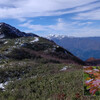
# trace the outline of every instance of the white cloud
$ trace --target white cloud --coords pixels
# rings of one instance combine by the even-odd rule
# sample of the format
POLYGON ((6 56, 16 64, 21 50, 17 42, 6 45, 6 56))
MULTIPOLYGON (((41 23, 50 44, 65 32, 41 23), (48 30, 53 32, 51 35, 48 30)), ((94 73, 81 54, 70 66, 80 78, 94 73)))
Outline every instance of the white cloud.
POLYGON ((76 21, 72 23, 74 25, 81 26, 84 27, 82 26, 87 26, 92 24, 94 23, 89 21, 85 22, 82 22, 76 21))
POLYGON ((31 24, 31 21, 29 21, 18 26, 25 27, 26 27, 34 31, 51 31, 49 30, 56 31, 61 31, 65 29, 67 25, 68 24, 64 23, 63 19, 60 18, 56 21, 58 22, 54 25, 38 25, 40 24, 36 25, 31 24))
POLYGON ((57 19, 57 23, 52 25, 41 25, 37 24, 35 25, 30 23, 33 21, 29 21, 23 24, 20 24, 21 27, 27 28, 29 29, 25 31, 30 32, 35 32, 36 34, 38 33, 40 35, 56 34, 60 34, 61 36, 61 34, 71 36, 83 37, 82 36, 84 37, 89 36, 100 36, 100 29, 98 28, 91 27, 91 24, 95 24, 92 22, 88 22, 90 21, 85 22, 81 22, 77 21, 73 22, 67 22, 62 19, 62 18, 58 18, 60 19, 57 19), (40 31, 42 32, 39 32, 40 31))
POLYGON ((87 19, 88 20, 100 20, 100 9, 96 9, 98 10, 95 10, 83 13, 79 13, 76 17, 73 18, 75 19, 77 19, 80 20, 78 19, 83 20, 81 19, 85 20, 87 19))
POLYGON ((99 0, 0 0, 0 16, 1 20, 3 18, 13 18, 17 19, 21 20, 19 19, 24 19, 28 17, 46 16, 51 16, 60 15, 68 13, 71 13, 84 11, 91 10, 96 8, 99 7, 100 3, 96 3, 90 4, 88 3, 94 2, 99 0), (68 10, 69 8, 73 8, 72 10, 68 10), (66 9, 65 11, 61 9, 66 9), (63 11, 60 11, 61 10, 63 11))

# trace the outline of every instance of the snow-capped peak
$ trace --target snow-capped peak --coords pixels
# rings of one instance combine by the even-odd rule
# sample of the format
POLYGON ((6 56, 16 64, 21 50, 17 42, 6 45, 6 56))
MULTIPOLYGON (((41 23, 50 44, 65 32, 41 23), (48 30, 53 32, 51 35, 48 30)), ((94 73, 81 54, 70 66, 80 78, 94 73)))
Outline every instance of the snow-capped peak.
POLYGON ((59 39, 63 39, 65 37, 69 37, 65 35, 52 34, 48 35, 46 38, 50 39, 54 38, 59 39))

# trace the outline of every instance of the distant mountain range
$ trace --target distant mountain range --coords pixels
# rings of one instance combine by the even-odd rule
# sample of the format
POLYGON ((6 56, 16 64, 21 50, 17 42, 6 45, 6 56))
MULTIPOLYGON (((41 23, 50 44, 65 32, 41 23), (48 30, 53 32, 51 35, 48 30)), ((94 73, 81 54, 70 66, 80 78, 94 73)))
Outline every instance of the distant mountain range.
POLYGON ((87 59, 92 57, 96 58, 100 58, 100 37, 71 37, 60 35, 51 35, 47 37, 47 38, 52 40, 58 44, 71 52, 76 56, 83 60, 87 60, 87 59))

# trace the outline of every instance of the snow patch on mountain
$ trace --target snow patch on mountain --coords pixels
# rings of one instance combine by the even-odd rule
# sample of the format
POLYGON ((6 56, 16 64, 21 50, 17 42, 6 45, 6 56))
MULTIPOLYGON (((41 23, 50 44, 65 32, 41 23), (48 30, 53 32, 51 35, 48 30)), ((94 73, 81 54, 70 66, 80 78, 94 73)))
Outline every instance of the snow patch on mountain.
POLYGON ((54 39, 59 39, 60 40, 64 38, 75 38, 72 36, 63 35, 53 34, 49 34, 51 35, 46 36, 46 38, 51 40, 54 39))
POLYGON ((39 40, 39 38, 38 37, 34 37, 35 39, 29 42, 32 43, 40 41, 39 40))
POLYGON ((66 71, 68 68, 68 66, 64 66, 60 71, 66 71))
POLYGON ((3 83, 0 83, 0 88, 4 90, 6 85, 9 83, 7 82, 3 83))
POLYGON ((53 34, 55 35, 51 34, 48 36, 47 37, 48 39, 57 38, 61 39, 65 37, 64 35, 59 35, 53 34))
POLYGON ((7 44, 8 42, 9 41, 5 41, 4 44, 7 44))

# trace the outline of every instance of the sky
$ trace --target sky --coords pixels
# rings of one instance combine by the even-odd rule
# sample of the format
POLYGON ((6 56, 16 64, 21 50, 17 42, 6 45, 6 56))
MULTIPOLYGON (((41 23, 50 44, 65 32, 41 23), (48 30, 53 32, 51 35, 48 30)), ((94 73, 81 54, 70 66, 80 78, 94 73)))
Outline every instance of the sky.
POLYGON ((41 36, 47 36, 51 34, 62 35, 72 36, 79 37, 85 37, 96 36, 100 36, 100 0, 0 0, 0 22, 4 22, 13 26, 21 30, 22 31, 29 33, 34 33, 41 36))

